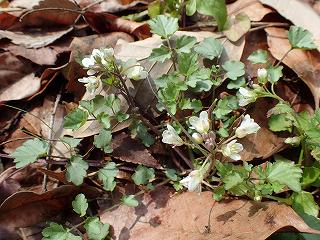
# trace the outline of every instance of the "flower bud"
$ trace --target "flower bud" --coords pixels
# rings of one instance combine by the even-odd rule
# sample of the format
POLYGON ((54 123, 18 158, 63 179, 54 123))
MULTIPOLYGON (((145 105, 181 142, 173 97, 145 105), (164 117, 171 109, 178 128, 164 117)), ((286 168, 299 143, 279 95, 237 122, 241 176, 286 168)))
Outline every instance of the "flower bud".
POLYGON ((193 140, 197 143, 199 144, 203 142, 203 138, 201 134, 197 133, 193 133, 192 136, 193 140))

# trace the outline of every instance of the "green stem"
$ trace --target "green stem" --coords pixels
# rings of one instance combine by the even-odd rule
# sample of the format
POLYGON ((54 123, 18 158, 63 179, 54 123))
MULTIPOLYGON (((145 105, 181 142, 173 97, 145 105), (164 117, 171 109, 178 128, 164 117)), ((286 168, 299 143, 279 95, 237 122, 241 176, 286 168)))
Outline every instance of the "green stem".
POLYGON ((166 41, 170 50, 171 54, 171 59, 173 63, 173 67, 176 72, 177 69, 175 59, 175 57, 174 52, 169 39, 167 37, 166 41))

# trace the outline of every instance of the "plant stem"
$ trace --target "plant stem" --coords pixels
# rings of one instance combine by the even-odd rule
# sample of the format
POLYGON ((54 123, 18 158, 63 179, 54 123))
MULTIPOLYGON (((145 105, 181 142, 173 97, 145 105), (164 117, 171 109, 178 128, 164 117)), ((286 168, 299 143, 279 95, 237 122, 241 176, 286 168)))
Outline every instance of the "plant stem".
POLYGON ((285 53, 275 66, 276 67, 278 67, 289 53, 293 50, 292 46, 290 49, 285 52, 285 53))
POLYGON ((166 39, 166 41, 170 50, 171 54, 171 59, 173 63, 173 66, 175 72, 177 69, 176 65, 174 52, 169 39, 166 39))

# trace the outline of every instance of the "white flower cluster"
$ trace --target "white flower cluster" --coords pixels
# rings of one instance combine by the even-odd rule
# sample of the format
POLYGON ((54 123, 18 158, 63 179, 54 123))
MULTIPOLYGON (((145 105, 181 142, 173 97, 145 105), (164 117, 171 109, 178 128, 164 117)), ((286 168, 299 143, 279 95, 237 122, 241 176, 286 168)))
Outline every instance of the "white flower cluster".
MULTIPOLYGON (((260 128, 260 126, 249 116, 251 115, 246 114, 243 119, 239 127, 236 129, 235 133, 234 138, 243 138, 248 135, 250 134, 257 133, 257 132, 260 128)), ((223 145, 222 144, 221 150, 222 154, 226 157, 228 157, 236 161, 241 159, 241 158, 239 153, 243 150, 243 148, 242 144, 238 143, 236 139, 235 139, 231 141, 223 145)))
POLYGON ((94 49, 91 54, 87 57, 83 58, 82 64, 87 70, 88 77, 81 78, 77 81, 84 83, 87 90, 90 94, 94 94, 95 92, 102 83, 101 78, 104 74, 111 70, 113 73, 115 64, 121 74, 129 79, 138 80, 146 78, 148 74, 140 64, 134 59, 130 59, 126 61, 116 60, 114 57, 114 50, 111 48, 107 48, 103 49, 94 49))

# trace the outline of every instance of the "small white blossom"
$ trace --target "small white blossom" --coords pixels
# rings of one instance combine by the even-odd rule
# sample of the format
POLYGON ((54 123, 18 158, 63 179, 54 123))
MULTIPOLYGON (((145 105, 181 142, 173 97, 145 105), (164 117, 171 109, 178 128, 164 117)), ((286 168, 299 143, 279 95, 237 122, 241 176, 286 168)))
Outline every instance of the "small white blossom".
POLYGON ((221 147, 222 153, 225 157, 229 157, 233 160, 237 160, 236 161, 241 159, 241 156, 239 154, 243 149, 243 148, 242 144, 238 143, 237 144, 237 140, 232 140, 232 141, 226 144, 221 147))
POLYGON ((170 144, 176 146, 180 146, 184 144, 183 140, 181 139, 176 131, 172 126, 168 124, 167 126, 167 130, 165 130, 162 134, 162 142, 168 144, 170 144))
POLYGON ((241 87, 239 89, 238 95, 239 101, 239 105, 241 106, 245 106, 251 103, 255 102, 259 95, 259 91, 260 92, 262 88, 258 85, 254 84, 252 89, 241 87))
POLYGON ((289 144, 293 146, 297 146, 299 145, 301 140, 300 137, 296 137, 298 136, 294 137, 286 138, 284 142, 287 144, 289 144))
POLYGON ((259 81, 260 82, 261 82, 265 83, 267 79, 268 74, 266 69, 264 68, 260 69, 257 70, 257 74, 259 81))
POLYGON ((101 82, 99 78, 94 76, 88 76, 90 77, 86 77, 78 79, 79 82, 84 83, 85 83, 85 86, 87 90, 90 94, 94 94, 94 93, 98 88, 100 86, 100 82, 101 82))
POLYGON ((192 137, 196 143, 197 142, 199 144, 203 142, 204 139, 203 138, 201 134, 198 133, 194 133, 193 132, 192 137))
POLYGON ((189 121, 191 125, 191 128, 196 130, 197 132, 201 134, 207 134, 210 128, 210 124, 208 116, 208 114, 206 111, 202 111, 199 116, 199 117, 194 116, 190 117, 189 121))
POLYGON ((122 68, 123 72, 122 73, 128 77, 130 79, 137 80, 144 79, 147 77, 148 73, 149 72, 145 71, 143 67, 134 59, 130 59, 125 62, 122 62, 122 68))
POLYGON ((236 130, 235 132, 235 136, 238 138, 242 138, 250 134, 256 133, 260 128, 260 126, 249 116, 251 115, 246 114, 243 119, 240 125, 236 130))
POLYGON ((203 180, 204 175, 204 171, 201 169, 199 170, 194 170, 191 172, 190 172, 188 176, 184 178, 180 181, 181 184, 188 189, 188 191, 192 192, 196 192, 200 193, 201 191, 201 184, 203 180))
POLYGON ((98 64, 98 62, 105 66, 108 66, 108 61, 110 58, 110 57, 114 55, 114 51, 113 48, 107 48, 103 49, 95 49, 92 51, 92 55, 93 57, 96 61, 98 64))
POLYGON ((90 56, 82 59, 82 64, 85 68, 89 68, 95 65, 95 63, 96 63, 94 58, 92 57, 94 56, 90 56))

